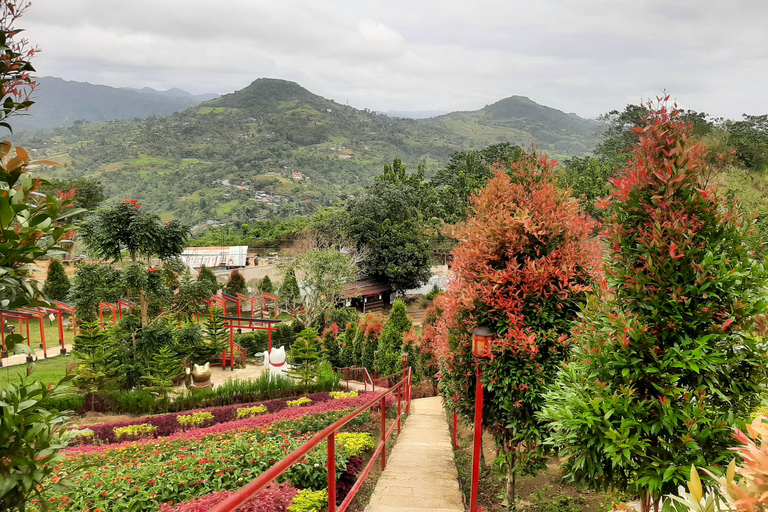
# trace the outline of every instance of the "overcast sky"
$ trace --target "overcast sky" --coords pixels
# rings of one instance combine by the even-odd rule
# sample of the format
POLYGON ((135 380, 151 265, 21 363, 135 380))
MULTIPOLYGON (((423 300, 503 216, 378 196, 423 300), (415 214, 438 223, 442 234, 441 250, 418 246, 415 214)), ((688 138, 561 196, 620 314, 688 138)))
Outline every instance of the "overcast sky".
POLYGON ((239 90, 261 76, 293 80, 315 93, 356 107, 380 110, 473 110, 512 95, 523 95, 545 105, 588 118, 668 91, 683 106, 723 117, 768 113, 768 0, 759 0, 423 0, 269 0, 32 0, 32 5, 18 24, 29 40, 43 51, 33 60, 39 75, 120 87, 180 88, 193 93, 225 93, 239 90))

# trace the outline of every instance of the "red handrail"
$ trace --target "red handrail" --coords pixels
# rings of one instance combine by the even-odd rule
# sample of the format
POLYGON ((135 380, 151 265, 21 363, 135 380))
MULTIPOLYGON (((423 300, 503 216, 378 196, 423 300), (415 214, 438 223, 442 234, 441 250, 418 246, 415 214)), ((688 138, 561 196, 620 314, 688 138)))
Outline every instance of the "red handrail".
POLYGON ((347 388, 350 380, 352 380, 357 382, 363 382, 364 386, 364 390, 367 391, 367 387, 370 382, 372 387, 372 391, 375 391, 375 380, 371 379, 370 375, 366 368, 362 367, 335 367, 334 370, 337 371, 345 371, 345 379, 347 382, 347 388), (355 379, 349 379, 349 374, 350 370, 355 371, 355 379), (364 379, 360 381, 359 377, 361 371, 364 379))
POLYGON ((210 512, 231 512, 253 497, 323 441, 327 439, 329 497, 328 504, 328 512, 343 512, 347 509, 379 455, 381 454, 381 469, 384 470, 386 465, 386 442, 396 425, 399 432, 402 415, 400 402, 398 402, 398 417, 388 431, 386 427, 386 396, 398 392, 399 398, 405 397, 407 407, 409 406, 410 394, 406 390, 411 379, 411 372, 409 367, 404 378, 388 390, 382 392, 354 411, 317 434, 304 444, 285 457, 244 487, 232 494, 212 508, 210 512), (371 458, 344 500, 338 507, 336 506, 335 485, 336 466, 335 453, 335 434, 342 427, 377 403, 381 404, 382 437, 371 458))

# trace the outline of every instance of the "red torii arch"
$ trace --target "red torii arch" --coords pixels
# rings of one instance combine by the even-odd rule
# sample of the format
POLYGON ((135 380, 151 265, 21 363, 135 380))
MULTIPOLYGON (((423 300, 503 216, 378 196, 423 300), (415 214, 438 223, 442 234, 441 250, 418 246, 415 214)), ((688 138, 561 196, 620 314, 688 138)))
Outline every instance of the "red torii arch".
MULTIPOLYGON (((54 300, 50 301, 55 305, 55 307, 63 311, 71 314, 71 320, 73 328, 73 332, 74 336, 77 336, 77 328, 76 313, 77 309, 75 307, 60 301, 54 300)), ((61 332, 61 338, 63 341, 63 329, 59 332, 61 332)))
POLYGON ((99 321, 103 330, 105 324, 103 318, 103 309, 109 309, 112 313, 112 324, 115 325, 117 324, 118 314, 118 307, 116 304, 104 302, 99 302, 99 321))
MULTIPOLYGON (((46 316, 43 312, 23 309, 17 310, 0 310, 0 339, 2 346, 2 350, 0 354, 0 367, 2 367, 2 356, 8 357, 5 341, 5 323, 6 319, 18 320, 19 324, 19 330, 22 331, 26 325, 26 335, 27 345, 31 348, 29 323, 30 319, 38 319, 39 321, 44 358, 47 358, 47 350, 45 344, 44 324, 42 319, 46 316)), ((32 356, 27 356, 27 361, 31 362, 32 356)))
POLYGON ((57 319, 59 339, 61 345, 60 352, 61 355, 65 355, 67 352, 65 345, 64 337, 64 333, 63 316, 64 311, 62 308, 48 307, 38 307, 38 311, 39 310, 45 313, 52 314, 56 315, 57 319))
MULTIPOLYGON (((268 353, 271 353, 272 347, 272 339, 273 325, 281 322, 281 320, 264 318, 232 317, 221 317, 225 322, 226 327, 230 329, 230 346, 229 359, 231 371, 234 371, 235 350, 245 355, 244 349, 238 345, 234 343, 234 329, 243 330, 241 329, 256 330, 264 330, 268 331, 268 353)), ((223 356, 222 365, 226 370, 227 357, 226 352, 223 356)))

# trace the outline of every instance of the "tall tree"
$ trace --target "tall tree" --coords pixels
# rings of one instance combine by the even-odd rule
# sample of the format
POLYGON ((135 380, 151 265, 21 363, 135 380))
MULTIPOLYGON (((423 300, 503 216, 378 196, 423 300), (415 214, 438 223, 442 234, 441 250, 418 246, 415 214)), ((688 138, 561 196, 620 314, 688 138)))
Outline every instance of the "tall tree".
POLYGON ((454 223, 466 220, 471 195, 485 186, 494 174, 493 166, 497 164, 508 165, 520 158, 522 151, 519 147, 506 143, 498 143, 479 150, 472 150, 453 153, 450 157, 446 167, 437 171, 430 183, 436 190, 440 206, 439 215, 448 222, 454 223))
POLYGON ((54 258, 50 261, 45 282, 43 288, 43 292, 46 298, 56 300, 63 301, 67 299, 70 287, 70 282, 63 265, 59 259, 54 258))
POLYGON ((135 262, 142 258, 147 259, 155 257, 165 260, 179 256, 185 249, 190 230, 177 221, 162 222, 157 215, 141 211, 137 200, 127 200, 121 203, 98 211, 82 223, 82 239, 91 255, 103 260, 122 261, 122 251, 127 252, 130 260, 135 262))
POLYGON ((210 294, 215 294, 219 288, 219 283, 211 269, 204 265, 202 265, 199 270, 198 273, 197 281, 206 283, 210 294))
POLYGON ((346 229, 349 235, 367 255, 361 266, 362 273, 389 283, 397 290, 405 290, 421 286, 431 277, 429 236, 425 230, 425 220, 434 217, 436 203, 434 190, 424 180, 424 168, 422 164, 414 175, 406 174, 406 167, 396 158, 392 165, 387 164, 383 174, 377 177, 373 185, 367 188, 366 195, 349 203, 347 208, 346 229))
POLYGON ((230 274, 229 280, 227 282, 224 289, 228 293, 233 295, 238 293, 242 294, 247 292, 246 282, 244 278, 237 269, 233 269, 230 274))
POLYGON ((675 491, 686 478, 692 463, 703 467, 726 466, 728 447, 733 444, 729 424, 741 424, 758 404, 768 373, 765 350, 748 329, 753 316, 765 311, 768 279, 764 265, 751 259, 751 248, 744 242, 754 219, 735 210, 732 202, 721 202, 717 191, 707 186, 706 149, 691 136, 691 126, 681 120, 679 111, 663 103, 647 106, 650 116, 640 128, 642 137, 633 149, 627 166, 613 182, 608 208, 606 272, 611 291, 589 302, 572 339, 574 358, 560 372, 540 416, 550 430, 551 442, 565 449, 567 477, 593 487, 609 487, 640 492, 642 512, 658 508, 661 496, 675 491))
POLYGON ((542 467, 545 454, 541 445, 545 432, 544 425, 534 417, 541 406, 543 390, 568 352, 566 335, 593 281, 600 255, 598 243, 591 239, 595 223, 579 211, 578 201, 553 183, 555 162, 535 153, 525 153, 507 169, 499 168, 483 190, 474 196, 469 219, 459 229, 459 244, 453 253, 456 277, 441 298, 443 313, 436 329, 430 330, 441 353, 441 393, 455 411, 469 418, 475 410, 474 393, 477 363, 486 393, 483 409, 484 427, 493 434, 500 452, 499 464, 506 469, 508 481, 507 497, 514 504, 516 475, 542 467), (492 347, 494 358, 475 361, 471 352, 472 329, 479 325, 490 326, 497 334, 492 347))
POLYGON ((347 284, 355 280, 358 274, 358 270, 353 259, 350 255, 338 251, 328 250, 314 250, 300 255, 291 263, 283 267, 283 271, 286 276, 293 272, 299 279, 300 286, 303 291, 303 303, 306 316, 306 325, 310 326, 318 318, 335 307, 343 298, 347 284))

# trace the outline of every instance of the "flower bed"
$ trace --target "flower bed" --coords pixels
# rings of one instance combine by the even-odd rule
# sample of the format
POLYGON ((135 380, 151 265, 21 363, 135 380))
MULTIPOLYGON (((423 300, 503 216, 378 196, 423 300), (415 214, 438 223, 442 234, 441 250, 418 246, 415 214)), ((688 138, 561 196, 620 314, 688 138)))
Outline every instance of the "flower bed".
MULTIPOLYGON (((53 483, 68 477, 74 484, 66 493, 50 495, 49 501, 57 502, 59 509, 84 510, 136 511, 155 510, 163 503, 168 504, 189 501, 212 492, 229 491, 242 486, 283 458, 316 433, 349 413, 350 408, 307 415, 303 408, 304 416, 274 422, 267 428, 234 429, 192 437, 187 433, 148 443, 135 443, 97 447, 88 453, 70 453, 67 460, 57 467, 53 483), (84 465, 89 466, 87 473, 77 469, 84 465)), ((290 481, 294 486, 321 491, 327 485, 326 452, 324 446, 319 446, 286 471, 281 479, 290 481)), ((357 456, 372 447, 373 440, 369 433, 345 435, 338 439, 336 449, 338 476, 342 474, 350 457, 357 456)), ((353 421, 350 426, 365 424, 371 417, 366 414, 353 421)), ((40 504, 33 502, 28 509, 37 511, 40 504)))
MULTIPOLYGON (((114 443, 119 442, 113 429, 135 425, 148 424, 158 428, 153 432, 155 437, 167 436, 182 430, 178 417, 183 416, 188 416, 203 412, 207 412, 213 415, 212 423, 217 424, 235 421, 237 417, 237 410, 246 407, 265 406, 268 413, 275 413, 285 408, 289 398, 266 401, 261 403, 241 404, 204 409, 200 409, 176 413, 140 418, 135 420, 107 423, 88 427, 94 432, 91 442, 97 444, 114 443)), ((315 403, 323 403, 331 400, 328 392, 308 395, 315 403)))
MULTIPOLYGON (((214 434, 235 430, 240 430, 266 427, 278 421, 297 419, 307 416, 333 411, 354 409, 360 406, 370 399, 370 395, 362 395, 357 398, 338 400, 329 400, 306 407, 296 408, 284 407, 272 413, 249 418, 221 423, 208 427, 193 429, 183 432, 179 431, 177 422, 175 431, 171 435, 156 439, 148 439, 138 442, 128 442, 103 445, 81 445, 66 449, 65 453, 77 452, 82 454, 99 453, 112 449, 131 446, 135 444, 154 444, 165 441, 169 441, 183 438, 190 441, 214 434)), ((269 402, 263 404, 269 406, 269 402)))

